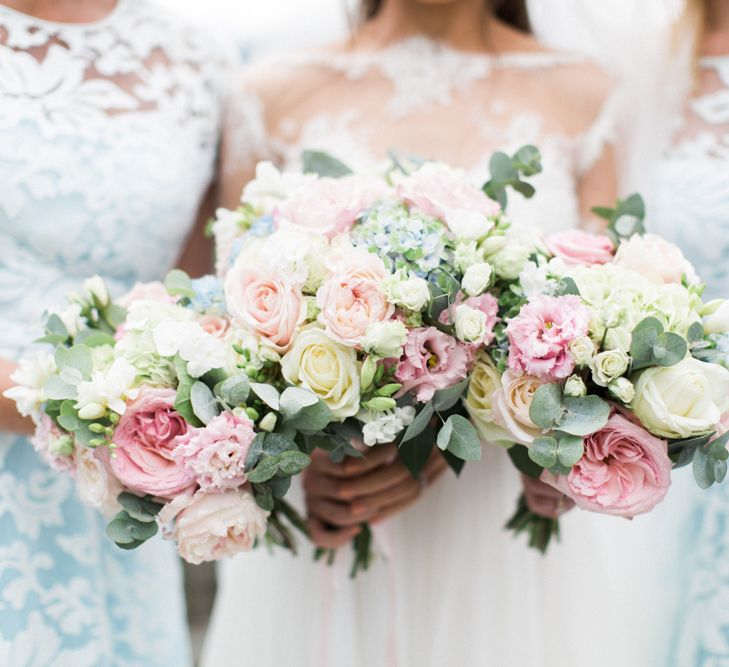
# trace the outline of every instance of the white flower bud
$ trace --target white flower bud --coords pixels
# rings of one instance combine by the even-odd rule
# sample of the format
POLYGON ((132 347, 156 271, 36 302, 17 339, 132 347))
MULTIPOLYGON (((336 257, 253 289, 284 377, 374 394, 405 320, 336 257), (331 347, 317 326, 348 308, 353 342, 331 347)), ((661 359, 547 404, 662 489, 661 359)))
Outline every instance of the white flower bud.
POLYGON ((456 337, 460 340, 467 343, 479 343, 483 341, 486 332, 487 318, 486 314, 480 310, 474 309, 464 303, 456 307, 454 320, 456 337))
POLYGON ((471 266, 478 263, 483 262, 483 252, 479 249, 476 241, 458 241, 454 250, 454 263, 460 272, 464 272, 471 266))
POLYGON ((597 385, 605 387, 622 375, 627 371, 630 360, 629 356, 624 351, 617 349, 600 352, 590 361, 590 368, 592 372, 592 379, 597 385))
POLYGON ((611 395, 618 400, 626 404, 630 403, 633 399, 635 395, 635 387, 631 381, 624 377, 619 377, 608 384, 608 390, 611 395))
POLYGON ((271 432, 273 431, 276 425, 277 421, 277 416, 274 412, 270 412, 262 418, 259 424, 259 428, 264 431, 271 432))
POLYGON ((729 301, 724 301, 715 311, 704 320, 704 328, 706 333, 711 334, 725 333, 729 331, 729 301))
POLYGON ((587 336, 582 336, 573 340, 569 345, 569 349, 577 366, 585 366, 589 364, 596 351, 593 341, 587 336))
POLYGON ((566 379, 564 387, 564 395, 571 397, 584 397, 587 393, 587 388, 582 378, 578 375, 573 375, 566 379))
POLYGON ((488 287, 490 283, 492 275, 492 268, 489 263, 482 262, 469 266, 462 279, 462 290, 469 296, 477 296, 483 293, 488 287))
POLYGON ((110 302, 110 296, 106 285, 103 279, 100 276, 96 275, 84 281, 84 287, 89 294, 98 304, 101 307, 107 306, 110 302))
POLYGON ((364 350, 369 354, 375 355, 381 358, 398 358, 402 355, 403 347, 407 339, 407 329, 402 322, 395 320, 372 323, 367 329, 361 343, 364 350))
POLYGON ((601 320, 603 325, 607 328, 617 327, 621 322, 623 314, 623 309, 619 306, 615 304, 608 304, 603 310, 601 314, 601 320))

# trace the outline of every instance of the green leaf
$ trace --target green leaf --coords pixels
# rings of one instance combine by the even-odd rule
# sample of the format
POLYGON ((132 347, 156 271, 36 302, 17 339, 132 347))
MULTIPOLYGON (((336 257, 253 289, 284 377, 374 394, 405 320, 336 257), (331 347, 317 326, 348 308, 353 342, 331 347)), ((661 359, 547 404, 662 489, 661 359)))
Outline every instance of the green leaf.
POLYGON ((321 177, 327 177, 338 178, 352 174, 352 170, 344 163, 325 152, 305 150, 302 155, 302 164, 304 173, 314 173, 321 177))
POLYGON ((528 451, 530 459, 543 468, 552 468, 557 462, 557 458, 558 442, 553 436, 543 436, 535 439, 528 451))
POLYGON ((254 496, 257 503, 262 509, 269 512, 273 510, 275 505, 275 501, 273 496, 272 487, 270 484, 262 484, 258 485, 254 485, 254 496))
POLYGON ((604 427, 608 420, 610 413, 610 405, 597 395, 589 395, 584 397, 567 397, 564 401, 565 412, 557 424, 560 431, 577 436, 586 436, 604 427))
POLYGON ((421 433, 405 442, 401 443, 398 448, 399 459, 408 470, 414 479, 418 479, 422 470, 427 462, 435 444, 435 434, 432 428, 425 428, 421 433))
POLYGON ((118 304, 112 303, 104 309, 105 319, 114 332, 123 324, 127 317, 127 310, 118 304))
POLYGON ((292 478, 291 476, 276 476, 270 480, 269 484, 272 492, 273 498, 278 499, 285 497, 290 487, 292 478))
POLYGON ((279 457, 277 456, 264 455, 259 461, 253 470, 247 473, 247 478, 249 482, 256 484, 268 481, 277 474, 278 470, 279 457))
POLYGON ((298 415, 303 409, 316 405, 319 401, 318 397, 311 391, 297 387, 288 387, 282 393, 279 400, 279 409, 284 418, 290 419, 298 415))
POLYGON ((684 359, 688 351, 688 345, 685 339, 675 333, 667 332, 659 335, 656 343, 653 348, 653 357, 656 365, 666 367, 674 365, 684 359))
POLYGON ((559 282, 554 293, 555 296, 575 295, 578 296, 580 295, 579 289, 577 285, 574 280, 570 277, 563 277, 559 282))
POLYGON ((268 384, 262 383, 251 383, 250 388, 258 397, 262 401, 272 409, 278 411, 279 409, 279 399, 280 401, 279 393, 275 388, 268 384))
POLYGON ((69 348, 59 346, 56 350, 54 357, 58 368, 62 370, 68 369, 72 369, 78 372, 84 380, 88 380, 91 376, 93 368, 93 361, 90 348, 84 345, 75 345, 69 348))
POLYGON ((570 468, 576 464, 582 457, 584 453, 584 445, 582 437, 572 435, 564 433, 559 433, 558 437, 557 460, 560 465, 566 468, 570 468))
POLYGON ((263 442, 263 455, 275 456, 288 451, 298 451, 298 448, 295 442, 291 439, 279 433, 267 433, 263 442))
POLYGON ((541 155, 538 148, 532 145, 524 145, 514 154, 514 162, 519 170, 526 176, 534 176, 542 171, 541 155))
POLYGON ((398 383, 390 383, 379 388, 376 392, 377 395, 381 397, 390 397, 400 390, 402 388, 402 384, 398 383))
POLYGON ((250 381, 247 375, 243 374, 239 374, 228 378, 225 380, 216 384, 214 390, 214 394, 231 407, 236 407, 242 404, 247 400, 250 393, 250 381))
POLYGON ((255 437, 251 445, 244 465, 245 471, 253 469, 256 465, 262 454, 267 433, 259 432, 255 437))
POLYGON ((702 322, 695 322, 691 324, 688 330, 687 335, 688 342, 693 344, 703 340, 704 336, 704 328, 702 322))
POLYGON ((155 535, 158 531, 158 527, 156 521, 140 521, 134 518, 125 510, 117 514, 107 526, 106 530, 107 534, 113 541, 119 545, 131 545, 136 542, 141 543, 155 535))
POLYGON ((297 475, 310 465, 312 459, 306 454, 297 450, 295 452, 294 450, 283 452, 280 456, 280 460, 278 466, 279 473, 286 475, 297 475))
POLYGON ((164 283, 168 293, 173 296, 179 296, 189 298, 195 297, 195 292, 192 287, 192 283, 188 274, 179 269, 174 269, 167 274, 164 283))
POLYGON ((44 393, 47 398, 53 400, 75 400, 77 397, 77 392, 76 387, 63 381, 59 376, 55 375, 49 378, 44 386, 44 393))
POLYGON ((45 323, 45 335, 59 337, 63 341, 67 340, 70 337, 68 331, 62 319, 56 314, 51 314, 47 319, 45 323))
POLYGON ((563 401, 563 393, 559 384, 544 384, 537 388, 530 406, 529 415, 532 422, 540 428, 546 430, 552 428, 562 417, 564 412, 563 401))
POLYGON ((60 406, 60 412, 57 421, 60 427, 70 432, 76 431, 80 426, 80 422, 77 411, 74 407, 74 401, 70 400, 64 400, 60 406))
POLYGON ((434 413, 434 408, 432 403, 426 403, 408 427, 401 440, 401 443, 405 443, 420 434, 428 425, 434 413))
POLYGON ((220 414, 220 408, 213 393, 207 385, 200 381, 195 381, 192 385, 190 391, 190 400, 194 414, 203 424, 209 424, 212 419, 220 414))
POLYGON ((142 522, 147 522, 154 521, 156 517, 164 506, 147 498, 140 497, 127 492, 122 492, 118 497, 118 502, 132 518, 142 522))
POLYGON ((82 344, 90 348, 99 347, 105 345, 114 346, 116 342, 113 336, 108 333, 96 330, 89 329, 81 331, 78 335, 75 336, 74 341, 77 344, 82 344))
POLYGON ((455 405, 467 389, 469 380, 468 378, 453 386, 436 391, 432 400, 433 407, 435 411, 442 412, 447 411, 455 405))
POLYGON ((439 448, 448 451, 455 456, 466 461, 475 461, 480 460, 482 447, 477 432, 469 420, 461 415, 455 414, 450 416, 439 432, 436 441, 439 448))
POLYGON ((707 452, 702 448, 697 448, 694 453, 692 468, 695 479, 699 487, 703 489, 708 489, 715 481, 713 462, 710 461, 707 452))
POLYGON ((465 464, 464 460, 453 455, 450 451, 446 450, 441 452, 441 456, 442 455, 446 462, 456 475, 459 476, 465 464))
POLYGON ((534 462, 530 457, 529 453, 529 449, 525 446, 519 444, 515 444, 506 450, 512 462, 519 472, 530 477, 538 479, 543 471, 543 467, 534 462))
POLYGON ((189 374, 187 370, 187 363, 177 355, 174 359, 174 364, 178 379, 178 386, 174 404, 174 410, 178 412, 189 425, 200 428, 203 424, 194 412, 191 400, 191 389, 195 381, 189 374))
POLYGON ((322 401, 317 399, 316 403, 302 409, 297 415, 290 419, 286 419, 284 423, 286 427, 295 429, 297 431, 306 434, 313 434, 321 431, 329 425, 334 419, 331 409, 322 401))

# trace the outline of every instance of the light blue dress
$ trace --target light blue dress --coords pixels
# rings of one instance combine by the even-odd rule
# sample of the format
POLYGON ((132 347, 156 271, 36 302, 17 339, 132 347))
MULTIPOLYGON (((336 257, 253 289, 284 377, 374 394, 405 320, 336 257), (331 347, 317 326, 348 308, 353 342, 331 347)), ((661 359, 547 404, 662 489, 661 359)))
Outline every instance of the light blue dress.
MULTIPOLYGON (((688 101, 674 137, 673 145, 659 164, 656 194, 649 226, 652 230, 679 244, 708 286, 706 297, 729 297, 729 55, 723 57, 702 59, 699 73, 698 90, 688 101)), ((729 481, 705 491, 686 495, 692 505, 682 530, 680 558, 673 565, 680 589, 679 610, 675 628, 664 628, 665 641, 672 643, 671 667, 725 667, 729 665, 729 481)), ((675 585, 675 581, 666 581, 665 586, 675 585)))
MULTIPOLYGON (((16 359, 37 335, 44 308, 63 305, 68 292, 79 287, 82 279, 99 272, 118 294, 136 282, 160 278, 177 259, 212 175, 217 145, 223 61, 202 36, 187 29, 145 0, 120 0, 108 18, 88 25, 59 24, 35 19, 0 5, 0 357, 16 359)), ((121 551, 105 537, 103 517, 77 500, 71 479, 52 471, 38 458, 29 440, 0 433, 0 666, 11 667, 183 667, 191 663, 185 619, 181 570, 171 543, 156 539, 134 552, 121 551)))

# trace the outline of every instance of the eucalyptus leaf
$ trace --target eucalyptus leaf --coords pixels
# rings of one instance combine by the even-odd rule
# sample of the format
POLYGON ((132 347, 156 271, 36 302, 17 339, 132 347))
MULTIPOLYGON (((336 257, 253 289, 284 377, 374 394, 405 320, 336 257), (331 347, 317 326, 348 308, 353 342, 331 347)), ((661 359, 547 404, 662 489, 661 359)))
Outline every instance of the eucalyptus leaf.
POLYGON ((76 387, 63 381, 59 376, 55 375, 49 378, 44 386, 44 394, 48 399, 57 400, 71 400, 77 398, 77 392, 76 387))
POLYGON ((580 294, 579 289, 575 281, 570 277, 563 277, 557 284, 554 294, 556 296, 574 295, 579 296, 580 294))
POLYGON ((266 511, 273 511, 275 504, 272 487, 270 484, 261 484, 259 485, 254 485, 254 495, 256 502, 260 508, 266 511))
POLYGON ((322 177, 327 177, 338 178, 352 174, 352 170, 345 164, 339 160, 324 152, 307 150, 302 153, 302 165, 304 173, 312 173, 322 177))
POLYGON ((118 502, 132 518, 142 522, 149 522, 154 521, 156 517, 162 509, 163 505, 146 498, 143 498, 127 492, 123 492, 118 497, 118 502))
POLYGON ((297 475, 310 465, 312 459, 306 454, 297 450, 295 451, 291 450, 285 452, 280 455, 280 459, 278 465, 279 472, 285 475, 297 475))
POLYGON ((253 470, 249 471, 247 474, 248 481, 254 484, 258 484, 269 480, 277 474, 278 470, 279 457, 276 455, 263 455, 253 470))
POLYGON ((69 337, 69 333, 62 319, 56 314, 50 314, 45 323, 45 331, 47 335, 57 336, 66 341, 69 337))
POLYGON ((192 407, 194 413, 203 424, 209 424, 214 418, 220 414, 220 408, 213 393, 207 385, 200 381, 195 381, 190 388, 190 400, 192 407))
POLYGON ((179 269, 174 269, 167 274, 164 283, 168 293, 173 296, 180 296, 188 298, 192 298, 196 295, 195 291, 192 287, 192 282, 188 274, 179 269))
POLYGON ((539 386, 535 392, 529 410, 529 416, 532 422, 541 429, 547 430, 553 427, 562 417, 564 412, 563 401, 563 394, 561 386, 553 383, 539 386))
POLYGON ((277 499, 283 498, 287 493, 290 487, 292 478, 291 476, 276 476, 270 480, 269 484, 274 498, 277 499))
POLYGON ((469 380, 468 378, 453 386, 436 391, 432 400, 433 407, 435 411, 442 412, 447 411, 455 405, 467 389, 469 380))
POLYGON ((430 421, 434 414, 434 408, 432 403, 425 403, 405 432, 401 440, 402 444, 417 436, 429 425, 430 421))
POLYGON ((687 338, 689 343, 694 344, 704 339, 704 325, 700 322, 693 322, 689 328, 687 334, 687 338))
POLYGON ((586 436, 604 427, 608 420, 610 413, 610 405, 597 395, 589 395, 584 397, 566 397, 564 401, 565 412, 558 422, 559 430, 575 436, 586 436))
POLYGON ((476 461, 481 459, 482 448, 479 436, 473 425, 462 415, 455 414, 450 416, 438 434, 436 441, 440 449, 446 449, 453 455, 465 461, 476 461))
POLYGON ((74 406, 74 402, 71 400, 64 400, 60 406, 60 412, 56 422, 65 430, 71 432, 76 431, 80 425, 80 421, 78 417, 78 413, 74 406))
POLYGON ((56 350, 54 357, 58 368, 62 370, 68 369, 72 369, 80 373, 82 379, 86 380, 90 378, 93 367, 93 362, 90 348, 84 345, 75 345, 69 348, 59 346, 56 350))
POLYGON ((543 467, 539 465, 531 459, 528 447, 518 444, 513 444, 507 451, 512 462, 519 472, 533 478, 538 479, 543 471, 543 467))
POLYGON ((322 401, 318 399, 315 403, 302 409, 293 417, 285 420, 284 426, 305 434, 313 434, 323 430, 334 420, 334 416, 328 406, 322 401))
POLYGON ((319 399, 313 392, 297 387, 288 387, 282 393, 279 400, 279 408, 281 413, 284 417, 289 419, 295 417, 303 410, 318 403, 319 399))
POLYGON ((674 365, 684 359, 688 351, 688 345, 685 339, 674 333, 667 332, 659 334, 656 344, 653 349, 653 354, 655 365, 666 367, 674 365), (660 354, 656 353, 660 349, 660 354))
POLYGON ((256 395, 262 401, 272 409, 278 411, 280 398, 279 393, 275 388, 270 385, 263 383, 251 383, 250 388, 256 395))
POLYGON ((298 448, 295 442, 291 439, 279 433, 267 433, 263 442, 263 455, 278 455, 290 451, 298 451, 298 448))
POLYGON ((125 510, 117 514, 113 520, 107 526, 106 531, 108 536, 116 543, 120 545, 128 545, 137 542, 141 543, 155 535, 158 531, 158 527, 156 521, 140 521, 134 518, 125 510))
POLYGON ((87 329, 89 330, 84 330, 75 336, 74 341, 77 344, 82 344, 90 348, 99 347, 105 345, 114 346, 116 342, 114 338, 111 334, 102 331, 87 329))
POLYGON ((706 452, 703 448, 697 448, 694 453, 693 463, 692 466, 694 477, 699 487, 703 489, 708 489, 715 481, 713 465, 706 452))
POLYGON ((564 433, 558 434, 557 462, 568 469, 574 466, 582 457, 584 453, 584 445, 582 437, 572 435, 564 433))
POLYGON ((247 375, 243 374, 239 374, 230 377, 216 384, 214 390, 214 394, 231 407, 236 407, 242 405, 247 400, 250 393, 250 381, 247 375))
POLYGON ((557 458, 558 442, 553 436, 543 436, 535 439, 528 451, 529 457, 532 461, 543 468, 552 468, 557 462, 557 458))
POLYGON ((435 441, 435 435, 432 428, 427 428, 416 436, 400 444, 398 448, 399 459, 408 470, 414 479, 418 479, 433 449, 435 441))
POLYGON ((253 469, 257 463, 262 454, 266 436, 267 434, 260 431, 255 437, 249 449, 244 466, 246 471, 253 469))

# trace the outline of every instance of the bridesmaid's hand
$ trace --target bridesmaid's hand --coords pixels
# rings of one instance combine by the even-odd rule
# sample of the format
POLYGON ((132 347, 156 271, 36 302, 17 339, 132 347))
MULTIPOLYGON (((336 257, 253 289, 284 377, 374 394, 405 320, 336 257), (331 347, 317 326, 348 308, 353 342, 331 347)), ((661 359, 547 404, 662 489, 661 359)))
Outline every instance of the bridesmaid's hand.
POLYGON ((317 449, 312 456, 312 463, 304 473, 304 480, 310 535, 313 542, 322 548, 337 548, 345 544, 358 534, 362 523, 377 523, 401 511, 416 501, 424 488, 442 474, 447 464, 439 452, 434 451, 423 470, 421 480, 415 480, 407 469, 398 459, 395 444, 367 447, 364 458, 349 458, 341 463, 333 463, 326 452, 317 449))
POLYGON ((537 479, 525 475, 521 475, 522 482, 528 506, 531 511, 542 516, 555 519, 575 506, 574 502, 560 491, 545 483, 537 479))

